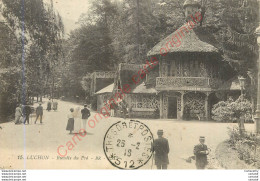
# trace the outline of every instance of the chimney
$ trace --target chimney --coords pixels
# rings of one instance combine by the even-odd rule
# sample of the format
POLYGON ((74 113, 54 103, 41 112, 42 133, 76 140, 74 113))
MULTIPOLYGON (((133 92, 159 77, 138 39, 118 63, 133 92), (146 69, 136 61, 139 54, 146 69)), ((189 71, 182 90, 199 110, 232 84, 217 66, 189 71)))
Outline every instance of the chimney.
POLYGON ((201 5, 198 1, 194 0, 186 0, 184 3, 183 7, 184 9, 186 22, 194 21, 194 18, 200 16, 201 16, 200 18, 199 18, 202 23, 202 21, 201 6, 201 5))

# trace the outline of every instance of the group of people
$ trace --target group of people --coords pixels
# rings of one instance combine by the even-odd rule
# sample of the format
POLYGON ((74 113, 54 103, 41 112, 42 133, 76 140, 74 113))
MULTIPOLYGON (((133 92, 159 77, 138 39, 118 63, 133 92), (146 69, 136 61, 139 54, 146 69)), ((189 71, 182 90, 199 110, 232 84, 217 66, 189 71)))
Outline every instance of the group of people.
MULTIPOLYGON (((15 110, 15 124, 29 124, 30 122, 30 115, 34 112, 34 108, 29 105, 26 105, 18 104, 15 110)), ((34 122, 36 124, 38 120, 39 118, 42 125, 43 112, 43 108, 41 103, 39 103, 35 110, 36 118, 34 122)), ((47 104, 47 109, 49 112, 52 108, 55 111, 57 111, 58 107, 58 102, 56 101, 52 101, 52 103, 50 98, 47 104)))
POLYGON ((90 110, 88 108, 87 104, 85 104, 83 109, 79 110, 81 109, 79 107, 74 110, 74 108, 71 108, 70 110, 70 114, 68 116, 68 120, 66 128, 67 131, 70 131, 70 134, 73 134, 73 131, 77 131, 77 134, 81 129, 84 130, 86 133, 86 125, 87 121, 90 116, 90 110))
MULTIPOLYGON (((115 113, 118 109, 120 112, 120 114, 125 120, 128 116, 128 118, 132 118, 134 116, 133 113, 133 106, 128 106, 128 105, 125 101, 124 99, 121 103, 117 104, 114 103, 110 104, 109 103, 109 101, 107 101, 107 105, 111 105, 110 106, 110 117, 115 117, 115 113)), ((155 119, 159 119, 160 117, 160 110, 158 106, 156 106, 154 110, 153 117, 155 119)))
POLYGON ((58 102, 56 101, 51 101, 51 100, 50 98, 47 104, 47 110, 50 111, 53 109, 55 111, 57 111, 58 107, 58 102))
MULTIPOLYGON (((15 110, 15 124, 27 124, 25 123, 29 124, 30 120, 30 116, 33 112, 34 107, 33 109, 30 105, 23 105, 21 104, 17 105, 17 106, 15 110)), ((35 125, 38 119, 39 117, 40 119, 40 123, 42 123, 43 109, 42 105, 40 102, 35 111, 36 115, 35 125)))
MULTIPOLYGON (((15 110, 15 124, 27 124, 25 123, 29 124, 30 118, 31 113, 32 115, 33 109, 30 105, 26 105, 18 104, 15 110)), ((40 119, 41 124, 42 122, 43 108, 41 104, 41 102, 38 107, 36 109, 36 116, 35 125, 39 117, 40 119)))
POLYGON ((21 124, 21 123, 25 124, 27 122, 29 125, 29 118, 32 111, 31 107, 29 105, 25 105, 23 106, 22 104, 18 104, 16 107, 15 112, 15 124, 21 124))
MULTIPOLYGON (((163 137, 163 130, 158 130, 157 132, 158 138, 156 139, 155 140, 152 146, 152 152, 155 152, 154 156, 155 164, 157 167, 157 169, 167 169, 167 167, 169 163, 168 155, 170 150, 169 148, 169 144, 167 139, 163 137)), ((195 158, 195 164, 197 169, 205 169, 208 163, 207 158, 208 153, 209 155, 209 150, 207 146, 206 144, 205 146, 205 138, 206 137, 202 136, 198 139, 200 143, 194 146, 194 150, 193 151, 195 158)))
MULTIPOLYGON (((132 109, 132 107, 129 108, 126 102, 124 100, 119 104, 118 105, 114 103, 110 104, 110 117, 115 117, 115 111, 118 110, 119 110, 121 115, 125 120, 126 118, 127 117, 131 117, 132 109)), ((107 101, 107 104, 109 104, 109 101, 107 101)))

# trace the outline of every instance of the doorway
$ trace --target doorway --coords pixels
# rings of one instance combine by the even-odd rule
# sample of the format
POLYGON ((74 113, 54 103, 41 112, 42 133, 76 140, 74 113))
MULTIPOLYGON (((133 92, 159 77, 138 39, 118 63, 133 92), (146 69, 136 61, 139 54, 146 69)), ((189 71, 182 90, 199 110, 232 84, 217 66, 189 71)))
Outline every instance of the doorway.
POLYGON ((177 119, 177 97, 168 97, 168 118, 171 119, 177 119))

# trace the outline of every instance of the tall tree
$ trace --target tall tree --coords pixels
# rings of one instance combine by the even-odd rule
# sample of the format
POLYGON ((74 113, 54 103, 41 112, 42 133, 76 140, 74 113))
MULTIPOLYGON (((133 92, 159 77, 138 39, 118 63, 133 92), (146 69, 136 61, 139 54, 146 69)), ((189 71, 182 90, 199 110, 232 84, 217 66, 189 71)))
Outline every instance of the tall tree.
POLYGON ((151 0, 136 0, 132 1, 130 0, 126 0, 119 4, 121 10, 118 19, 117 29, 114 31, 113 40, 115 51, 119 51, 118 56, 120 56, 120 62, 137 63, 143 63, 146 57, 146 53, 155 45, 159 38, 158 30, 160 26, 160 22, 158 18, 153 14, 153 4, 151 0))
POLYGON ((3 1, 2 13, 8 23, 12 28, 18 35, 19 39, 23 40, 20 45, 23 46, 25 54, 25 67, 26 65, 25 73, 28 87, 27 94, 31 92, 35 94, 42 94, 41 90, 44 90, 44 85, 48 85, 47 82, 53 81, 53 77, 54 73, 53 71, 57 61, 62 54, 62 49, 61 45, 64 31, 64 27, 60 16, 53 8, 53 4, 52 0, 51 0, 49 4, 44 3, 43 0, 30 0, 22 1, 16 0, 12 1, 4 0, 3 1))
POLYGON ((19 46, 18 45, 17 37, 16 36, 10 27, 4 22, 0 22, 0 78, 0 123, 3 122, 7 121, 7 116, 8 116, 13 112, 16 105, 17 99, 17 95, 19 95, 20 91, 21 83, 20 76, 21 68, 21 64, 19 61, 19 59, 21 55, 21 50, 19 46))

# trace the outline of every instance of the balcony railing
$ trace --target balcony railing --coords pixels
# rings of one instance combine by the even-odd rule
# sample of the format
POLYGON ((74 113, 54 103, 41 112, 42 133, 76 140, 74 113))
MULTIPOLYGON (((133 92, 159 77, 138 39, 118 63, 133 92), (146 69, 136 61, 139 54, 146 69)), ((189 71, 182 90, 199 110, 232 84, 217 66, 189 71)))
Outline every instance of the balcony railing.
POLYGON ((156 80, 156 89, 159 90, 206 90, 204 91, 210 90, 217 89, 222 82, 218 79, 207 78, 201 77, 157 77, 156 80))

